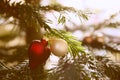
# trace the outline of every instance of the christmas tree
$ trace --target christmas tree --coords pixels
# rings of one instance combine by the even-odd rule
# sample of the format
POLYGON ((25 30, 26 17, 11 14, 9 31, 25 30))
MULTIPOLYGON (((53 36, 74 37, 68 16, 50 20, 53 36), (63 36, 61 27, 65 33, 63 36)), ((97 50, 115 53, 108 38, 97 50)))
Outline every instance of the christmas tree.
MULTIPOLYGON (((66 30, 61 30, 52 28, 47 24, 51 22, 51 21, 45 18, 45 13, 48 12, 52 11, 56 11, 61 14, 58 19, 58 23, 63 24, 66 22, 66 18, 63 14, 71 12, 75 13, 78 17, 88 20, 87 14, 89 13, 79 10, 77 10, 71 7, 65 7, 61 5, 57 4, 45 6, 40 5, 41 0, 29 0, 21 1, 17 2, 17 1, 13 2, 10 0, 0 0, 0 17, 1 21, 0 26, 1 24, 4 28, 6 24, 11 24, 15 26, 12 31, 10 35, 10 33, 4 34, 4 35, 0 37, 2 41, 6 42, 10 42, 9 41, 17 36, 21 36, 21 35, 26 38, 25 39, 26 44, 24 45, 19 45, 13 46, 5 45, 1 48, 0 52, 1 56, 0 69, 0 79, 3 80, 119 80, 120 78, 120 65, 114 62, 108 58, 106 57, 93 55, 91 50, 88 52, 86 51, 89 46, 92 46, 92 49, 94 49, 93 47, 97 48, 96 44, 97 45, 101 45, 98 47, 105 45, 109 47, 111 47, 108 45, 103 43, 103 41, 95 39, 94 41, 91 37, 87 37, 83 40, 83 44, 82 46, 82 42, 78 41, 71 33, 66 30), (50 69, 44 70, 44 66, 48 58, 51 54, 59 57, 58 64, 54 67, 50 69), (17 60, 17 64, 11 67, 6 66, 7 62, 13 62, 17 60), (41 30, 43 29, 44 31, 41 30), (12 55, 9 54, 11 53, 12 55)), ((101 27, 101 23, 97 28, 101 27)))

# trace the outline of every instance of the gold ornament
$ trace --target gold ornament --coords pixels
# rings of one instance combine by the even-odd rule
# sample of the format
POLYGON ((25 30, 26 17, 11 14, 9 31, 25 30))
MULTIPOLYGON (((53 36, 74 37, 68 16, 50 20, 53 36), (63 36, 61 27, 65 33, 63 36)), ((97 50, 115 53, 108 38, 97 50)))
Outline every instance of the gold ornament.
POLYGON ((51 39, 50 42, 50 48, 52 53, 57 56, 65 56, 67 54, 68 50, 68 46, 66 41, 62 39, 51 39))

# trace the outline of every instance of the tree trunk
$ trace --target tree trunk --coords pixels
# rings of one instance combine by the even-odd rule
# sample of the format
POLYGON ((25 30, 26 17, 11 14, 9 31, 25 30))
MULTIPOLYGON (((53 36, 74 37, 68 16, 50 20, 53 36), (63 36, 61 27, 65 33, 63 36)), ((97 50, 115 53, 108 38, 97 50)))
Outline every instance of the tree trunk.
POLYGON ((40 32, 40 28, 38 31, 34 28, 36 27, 27 27, 26 30, 26 41, 27 43, 31 43, 32 40, 40 40, 42 38, 42 34, 40 32))

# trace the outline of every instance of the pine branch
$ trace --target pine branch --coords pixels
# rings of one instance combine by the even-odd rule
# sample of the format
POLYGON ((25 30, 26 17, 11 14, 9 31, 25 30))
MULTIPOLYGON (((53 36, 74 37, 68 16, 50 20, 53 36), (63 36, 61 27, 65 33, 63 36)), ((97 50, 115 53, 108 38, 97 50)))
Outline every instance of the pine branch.
POLYGON ((119 80, 120 78, 120 63, 118 63, 118 64, 112 61, 105 57, 98 56, 96 57, 99 63, 97 63, 98 69, 98 71, 102 71, 104 73, 102 74, 106 74, 111 80, 119 80))
MULTIPOLYGON (((45 29, 49 29, 47 30, 54 32, 52 33, 56 33, 57 31, 50 29, 51 28, 47 25, 45 19, 44 21, 44 17, 40 17, 42 16, 39 11, 46 11, 46 12, 50 10, 53 10, 61 12, 64 11, 64 12, 67 11, 71 11, 76 13, 80 16, 86 19, 88 19, 86 15, 86 14, 81 11, 75 10, 76 9, 69 7, 71 8, 67 7, 64 7, 59 5, 49 6, 40 7, 42 6, 37 7, 39 6, 34 6, 31 4, 25 3, 27 4, 22 4, 22 5, 19 3, 18 2, 15 6, 14 3, 10 6, 9 3, 9 1, 7 2, 2 1, 1 3, 3 3, 1 7, 0 5, 1 10, 1 14, 7 14, 5 15, 9 17, 12 16, 18 19, 19 21, 20 27, 26 29, 30 27, 34 27, 31 29, 33 29, 37 32, 41 32, 39 31, 41 27, 44 27, 45 29)), ((65 20, 65 18, 63 18, 58 22, 61 23, 59 22, 64 22, 65 20)), ((75 40, 72 42, 76 42, 75 40)), ((72 51, 75 50, 74 48, 72 51)), ((76 45, 76 44, 77 43, 73 44, 76 45)), ((60 33, 59 31, 58 33, 60 33)), ((60 35, 59 36, 60 38, 60 35)))
POLYGON ((120 52, 120 43, 111 42, 107 42, 106 44, 105 42, 106 48, 107 48, 112 51, 120 52))
POLYGON ((117 22, 113 22, 113 21, 116 17, 120 15, 120 12, 118 12, 113 14, 107 19, 106 19, 102 22, 96 25, 91 25, 94 26, 95 26, 95 30, 97 30, 104 27, 116 27, 120 25, 120 22, 115 21, 117 22))
POLYGON ((80 41, 77 41, 75 37, 74 36, 73 37, 71 33, 61 30, 51 29, 53 30, 51 30, 47 33, 44 35, 49 38, 53 37, 57 37, 63 39, 67 42, 69 47, 69 51, 73 57, 79 56, 79 54, 80 52, 85 53, 84 48, 82 46, 80 41))
MULTIPOLYGON (((11 67, 4 70, 5 69, 1 69, 0 72, 0 79, 3 80, 17 80, 15 79, 20 80, 30 80, 31 76, 30 78, 30 71, 28 65, 28 60, 26 60, 16 66, 15 67, 11 67)), ((4 64, 4 66, 5 66, 5 65, 4 64)))
MULTIPOLYGON (((90 54, 85 54, 87 55, 81 55, 81 57, 76 58, 72 58, 71 56, 71 58, 66 56, 66 57, 60 59, 60 61, 57 67, 54 68, 49 71, 46 72, 48 73, 37 74, 39 75, 46 80, 75 80, 73 79, 80 80, 89 80, 93 79, 98 80, 102 79, 103 80, 119 80, 120 78, 120 64, 116 64, 116 63, 112 61, 107 58, 103 57, 94 57, 94 56, 90 54), (43 76, 43 74, 46 74, 46 76, 43 76)), ((30 71, 28 65, 28 60, 26 60, 16 66, 8 69, 3 69, 3 67, 0 71, 0 76, 1 80, 31 80, 31 76, 30 71)), ((40 78, 38 78, 41 80, 44 80, 40 78)))
POLYGON ((20 20, 24 23, 29 26, 30 23, 31 25, 31 22, 37 24, 36 18, 33 16, 35 16, 34 13, 36 13, 42 15, 39 13, 39 9, 41 11, 45 11, 46 12, 52 10, 54 10, 60 12, 64 12, 65 14, 66 11, 70 12, 74 12, 75 13, 79 16, 85 18, 83 19, 88 19, 87 14, 91 14, 86 11, 85 12, 80 10, 75 10, 74 8, 70 7, 64 7, 60 5, 45 6, 41 6, 37 7, 39 6, 35 7, 37 6, 32 6, 32 4, 26 3, 27 4, 23 4, 21 5, 20 3, 16 3, 15 6, 13 2, 10 6, 9 1, 4 2, 4 0, 1 0, 0 9, 0 11, 1 9, 0 14, 4 14, 8 17, 12 16, 20 20))
POLYGON ((6 67, 4 63, 0 62, 0 70, 8 70, 9 68, 7 66, 6 67))
MULTIPOLYGON (((61 59, 59 65, 55 68, 52 69, 50 73, 48 73, 48 75, 47 80, 75 80, 73 79, 80 80, 101 80, 99 79, 104 80, 109 80, 110 78, 106 75, 101 72, 103 71, 98 71, 98 67, 96 66, 100 63, 98 61, 98 64, 96 58, 95 58, 91 55, 87 54, 89 55, 83 55, 80 57, 75 59, 73 58, 68 58, 66 57, 61 59)), ((103 68, 105 68, 104 66, 103 68)))
MULTIPOLYGON (((88 11, 76 10, 76 9, 72 7, 67 7, 63 6, 56 4, 58 5, 54 5, 44 6, 40 6, 39 9, 45 11, 51 11, 52 10, 57 11, 61 13, 62 11, 62 14, 68 12, 72 12, 78 15, 79 19, 80 17, 86 20, 88 20, 88 15, 92 13, 88 11)), ((81 20, 81 19, 80 18, 80 20, 81 20)))

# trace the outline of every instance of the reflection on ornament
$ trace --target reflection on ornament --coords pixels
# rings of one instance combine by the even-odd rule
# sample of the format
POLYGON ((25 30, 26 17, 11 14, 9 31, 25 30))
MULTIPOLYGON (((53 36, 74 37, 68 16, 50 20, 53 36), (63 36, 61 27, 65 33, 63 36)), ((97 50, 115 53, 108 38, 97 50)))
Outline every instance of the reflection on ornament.
POLYGON ((65 56, 67 54, 68 50, 68 46, 66 41, 62 39, 51 39, 50 42, 50 48, 52 53, 57 56, 65 56))

